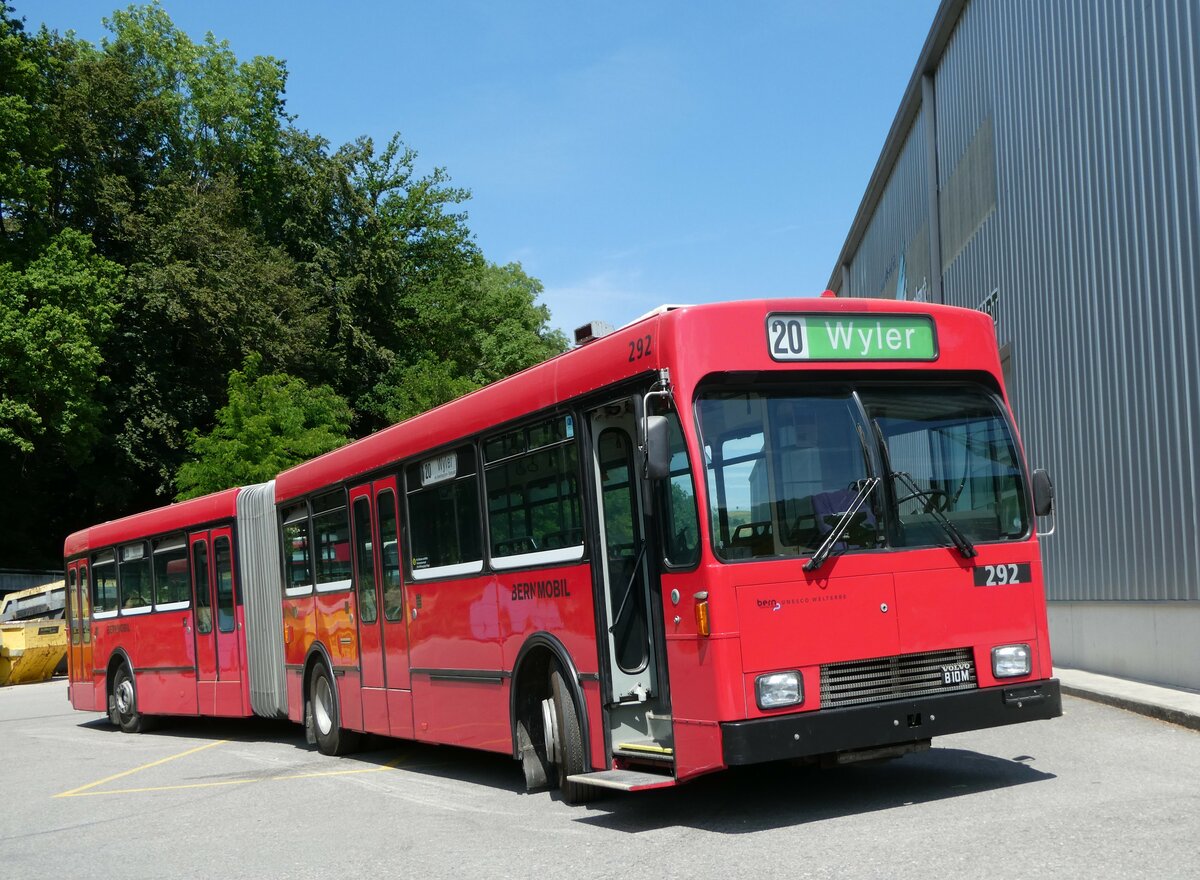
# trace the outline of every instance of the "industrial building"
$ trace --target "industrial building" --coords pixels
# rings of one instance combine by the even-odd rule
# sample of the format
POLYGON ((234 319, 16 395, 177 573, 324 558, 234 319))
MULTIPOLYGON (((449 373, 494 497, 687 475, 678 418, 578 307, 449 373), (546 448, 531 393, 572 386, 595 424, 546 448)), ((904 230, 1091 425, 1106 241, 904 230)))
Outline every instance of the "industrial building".
POLYGON ((1057 533, 1042 541, 1054 657, 1058 665, 1200 690, 1200 158, 1200 8, 1194 0, 944 0, 938 11, 828 285, 841 296, 925 300, 985 310, 994 317, 1008 388, 1031 466, 1049 469, 1058 493, 1057 533))

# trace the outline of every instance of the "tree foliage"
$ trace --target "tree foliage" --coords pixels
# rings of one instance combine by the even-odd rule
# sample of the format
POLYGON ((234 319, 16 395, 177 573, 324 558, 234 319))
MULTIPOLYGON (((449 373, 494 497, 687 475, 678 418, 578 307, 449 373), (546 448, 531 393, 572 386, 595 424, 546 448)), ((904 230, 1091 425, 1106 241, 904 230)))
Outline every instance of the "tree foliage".
POLYGON ((188 447, 193 457, 180 467, 177 480, 179 501, 230 487, 266 481, 291 466, 347 443, 351 414, 348 404, 328 386, 309 387, 304 381, 282 373, 262 374, 262 357, 254 353, 248 357, 243 369, 231 371, 228 381, 228 403, 216 413, 216 425, 205 435, 193 430, 188 433, 188 447))
POLYGON ((256 424, 277 425, 266 413, 294 392, 326 386, 344 405, 348 424, 321 421, 337 436, 360 436, 556 354, 566 347, 538 299, 542 286, 515 265, 499 266, 485 260, 466 223, 467 190, 454 185, 445 169, 420 170, 417 153, 396 134, 380 146, 365 136, 337 148, 286 113, 287 66, 271 56, 239 60, 226 43, 210 35, 197 42, 176 27, 161 6, 154 4, 113 12, 99 46, 43 28, 31 33, 10 6, 0 5, 0 393, 0 481, 42 501, 19 525, 0 523, 0 565, 45 564, 55 558, 66 530, 160 503, 182 491, 266 476, 275 454, 230 441, 234 386, 266 408, 256 424), (259 470, 235 465, 243 452, 259 470))
POLYGON ((0 263, 0 448, 24 455, 32 454, 37 443, 58 448, 69 465, 84 462, 99 432, 100 407, 96 393, 104 383, 102 345, 111 332, 123 273, 118 266, 96 255, 89 239, 71 229, 60 232, 43 253, 22 271, 0 263))

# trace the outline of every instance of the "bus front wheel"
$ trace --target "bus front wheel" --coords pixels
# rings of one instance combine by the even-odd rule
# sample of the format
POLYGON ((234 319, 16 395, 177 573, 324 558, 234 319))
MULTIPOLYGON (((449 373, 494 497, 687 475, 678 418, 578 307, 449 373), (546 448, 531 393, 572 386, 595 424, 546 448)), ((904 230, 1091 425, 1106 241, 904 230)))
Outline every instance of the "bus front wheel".
POLYGON ((118 668, 113 680, 112 690, 109 700, 109 715, 113 723, 126 733, 141 733, 147 729, 147 718, 138 711, 136 691, 133 675, 128 666, 122 663, 118 668))
POLYGON ((550 673, 551 705, 547 707, 551 723, 547 732, 548 738, 554 740, 548 744, 547 751, 555 765, 559 787, 564 801, 570 804, 581 804, 594 800, 599 790, 594 786, 568 781, 570 775, 588 772, 586 753, 578 711, 573 695, 559 668, 555 666, 550 673))

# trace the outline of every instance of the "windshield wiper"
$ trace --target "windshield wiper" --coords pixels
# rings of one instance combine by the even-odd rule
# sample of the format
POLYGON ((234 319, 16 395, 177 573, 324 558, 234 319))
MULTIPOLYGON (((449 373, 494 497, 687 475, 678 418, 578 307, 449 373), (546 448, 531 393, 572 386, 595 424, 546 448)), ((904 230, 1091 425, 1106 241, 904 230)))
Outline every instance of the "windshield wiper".
POLYGON ((824 563, 849 526, 852 520, 869 498, 876 487, 882 480, 878 477, 871 477, 862 481, 858 493, 847 510, 841 513, 833 529, 808 562, 803 565, 803 571, 808 572, 816 570, 824 563))
MULTIPOLYGON (((977 552, 973 544, 932 504, 927 504, 924 511, 931 515, 946 533, 960 553, 965 558, 971 558, 976 556, 977 552)), ((893 480, 901 482, 914 497, 931 498, 933 493, 926 490, 922 490, 909 474, 898 471, 894 471, 889 474, 893 480)))

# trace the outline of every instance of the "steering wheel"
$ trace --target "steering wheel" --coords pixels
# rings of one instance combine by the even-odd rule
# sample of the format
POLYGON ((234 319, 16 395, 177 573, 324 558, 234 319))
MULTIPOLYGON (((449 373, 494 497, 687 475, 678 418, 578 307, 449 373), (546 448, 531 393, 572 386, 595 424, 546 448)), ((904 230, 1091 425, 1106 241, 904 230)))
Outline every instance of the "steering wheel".
POLYGON ((930 513, 934 511, 943 512, 947 510, 951 504, 949 493, 939 489, 930 489, 926 491, 912 493, 904 497, 897 499, 897 505, 920 498, 925 500, 923 512, 930 513))

